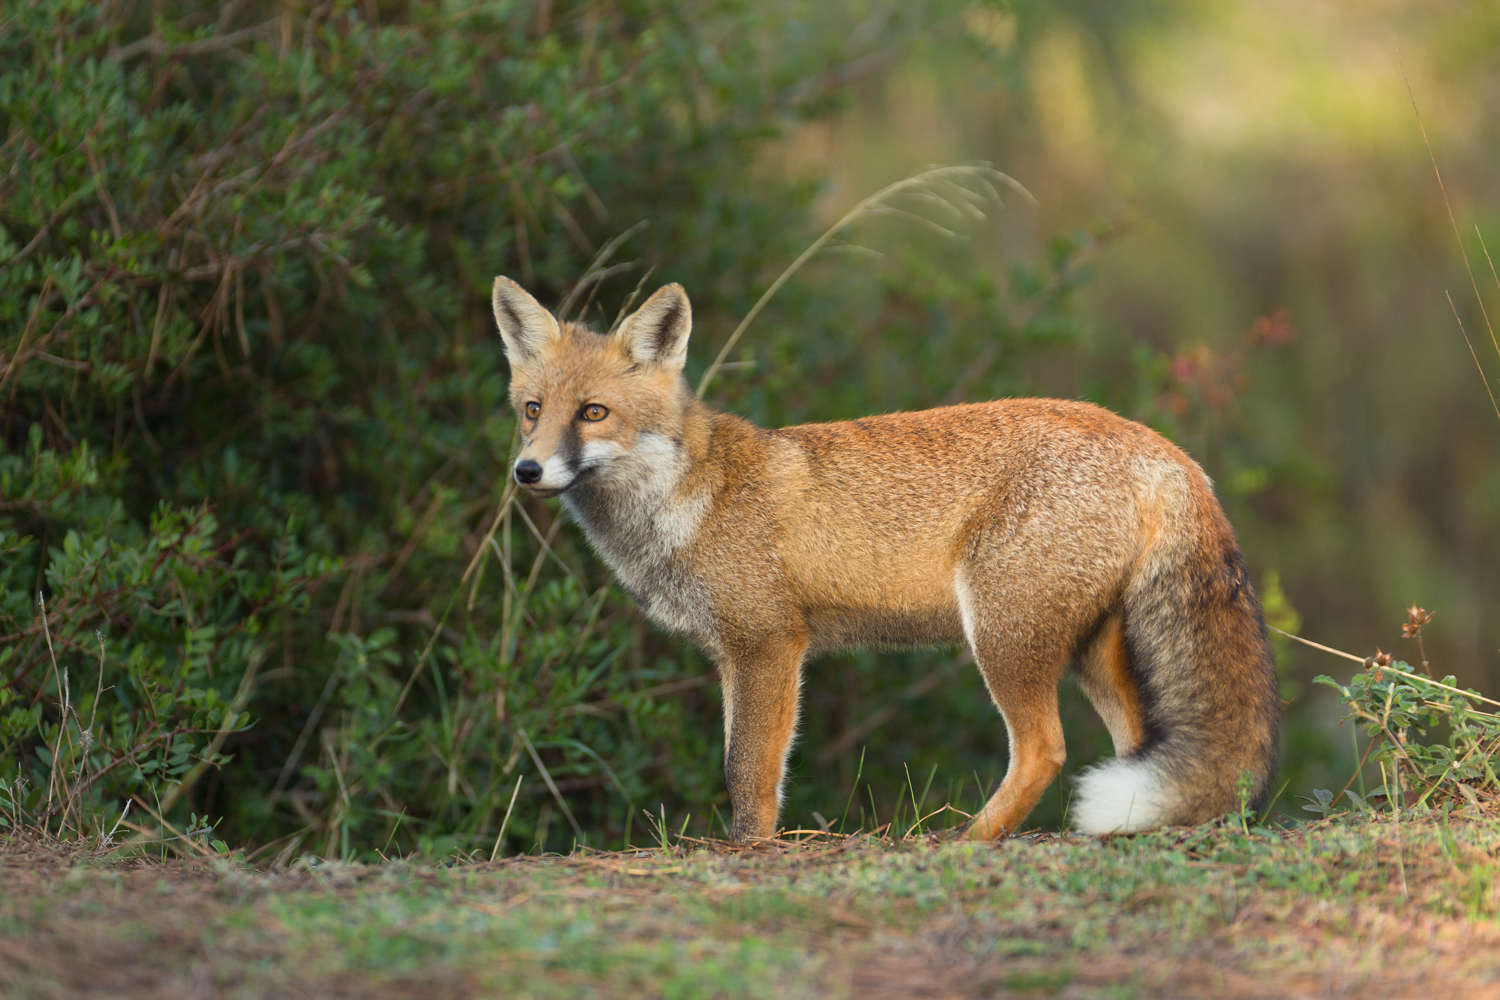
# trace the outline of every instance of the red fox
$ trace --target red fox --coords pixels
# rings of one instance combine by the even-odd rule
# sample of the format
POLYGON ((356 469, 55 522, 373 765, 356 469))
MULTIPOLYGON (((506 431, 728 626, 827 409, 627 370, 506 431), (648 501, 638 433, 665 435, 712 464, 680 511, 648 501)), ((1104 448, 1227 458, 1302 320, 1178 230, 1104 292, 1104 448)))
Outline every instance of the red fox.
POLYGON ((1280 705, 1265 624, 1234 534, 1201 468, 1156 432, 1090 404, 1021 398, 768 431, 699 402, 683 378, 692 309, 681 285, 665 285, 607 335, 557 320, 514 281, 498 277, 492 303, 512 371, 510 391, 524 443, 512 470, 517 482, 537 497, 557 496, 649 619, 698 643, 719 667, 724 693, 725 765, 734 840, 770 837, 777 825, 786 760, 796 732, 802 663, 818 652, 853 645, 968 644, 1009 733, 1009 766, 1002 784, 964 830, 974 840, 1016 833, 1066 760, 1057 689, 1069 665, 1110 732, 1117 757, 1081 774, 1070 810, 1074 825, 1094 835, 1200 822, 1264 799, 1276 766, 1280 705))

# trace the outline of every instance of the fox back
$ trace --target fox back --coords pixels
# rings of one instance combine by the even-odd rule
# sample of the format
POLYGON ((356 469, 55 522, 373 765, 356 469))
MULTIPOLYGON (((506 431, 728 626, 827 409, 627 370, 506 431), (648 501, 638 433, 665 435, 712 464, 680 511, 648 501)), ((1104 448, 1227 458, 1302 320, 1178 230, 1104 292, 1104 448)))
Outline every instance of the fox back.
POLYGON ((1072 819, 1083 830, 1100 833, 1203 820, 1264 797, 1275 769, 1279 703, 1264 625, 1235 537, 1200 468, 1156 432, 1087 404, 1050 400, 1010 400, 767 431, 701 404, 681 378, 692 314, 681 286, 668 285, 607 335, 557 321, 516 284, 496 280, 494 308, 512 367, 511 397, 521 421, 523 445, 513 470, 519 484, 541 496, 558 496, 649 619, 698 643, 718 665, 725 692, 726 771, 737 839, 770 836, 778 817, 786 757, 795 731, 802 663, 812 654, 845 646, 968 643, 1007 728, 1011 755, 1006 779, 966 830, 975 839, 1013 834, 1061 769, 1066 754, 1057 707, 1057 685, 1070 667, 1111 733, 1117 757, 1083 774, 1072 819))

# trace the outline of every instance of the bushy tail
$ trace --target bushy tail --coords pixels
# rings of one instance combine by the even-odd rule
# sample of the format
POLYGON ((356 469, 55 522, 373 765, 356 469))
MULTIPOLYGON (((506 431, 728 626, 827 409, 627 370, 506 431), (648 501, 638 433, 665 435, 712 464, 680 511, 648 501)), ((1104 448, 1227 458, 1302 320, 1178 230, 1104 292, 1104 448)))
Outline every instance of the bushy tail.
POLYGON ((1136 831, 1164 825, 1193 825, 1243 807, 1262 808, 1269 793, 1276 766, 1280 711, 1273 655, 1265 636, 1265 624, 1233 532, 1215 504, 1214 514, 1197 522, 1209 529, 1187 537, 1158 539, 1124 592, 1121 625, 1130 674, 1139 690, 1146 737, 1129 753, 1088 770, 1078 778, 1071 814, 1078 829, 1093 834, 1136 831))
POLYGON ((1167 776, 1153 766, 1148 754, 1138 754, 1126 759, 1112 759, 1090 769, 1077 776, 1075 798, 1071 810, 1072 822, 1081 832, 1096 835, 1139 831, 1173 823, 1178 810, 1174 807, 1178 797, 1167 776))

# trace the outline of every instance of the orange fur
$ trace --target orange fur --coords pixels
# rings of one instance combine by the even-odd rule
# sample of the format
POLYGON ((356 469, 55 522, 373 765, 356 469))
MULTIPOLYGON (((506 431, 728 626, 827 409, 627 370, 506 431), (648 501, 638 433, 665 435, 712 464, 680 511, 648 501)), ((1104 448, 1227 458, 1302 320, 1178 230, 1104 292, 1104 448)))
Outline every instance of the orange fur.
POLYGON ((494 309, 512 365, 511 396, 523 423, 516 478, 542 495, 558 495, 649 618, 696 641, 719 665, 725 688, 726 767, 735 838, 768 837, 776 826, 785 761, 795 730, 801 665, 809 655, 846 645, 968 643, 1010 735, 1010 764, 1004 783, 967 828, 973 838, 1014 833, 1065 763, 1056 687, 1070 664, 1109 728, 1119 757, 1081 779, 1080 826, 1096 832, 1200 821, 1236 807, 1240 775, 1250 772, 1253 798, 1264 795, 1274 770, 1279 706, 1265 628, 1232 531, 1198 465, 1150 429, 1088 404, 1050 400, 1008 400, 767 431, 701 404, 680 377, 692 315, 681 287, 664 287, 609 336, 558 323, 516 284, 497 278, 494 309))

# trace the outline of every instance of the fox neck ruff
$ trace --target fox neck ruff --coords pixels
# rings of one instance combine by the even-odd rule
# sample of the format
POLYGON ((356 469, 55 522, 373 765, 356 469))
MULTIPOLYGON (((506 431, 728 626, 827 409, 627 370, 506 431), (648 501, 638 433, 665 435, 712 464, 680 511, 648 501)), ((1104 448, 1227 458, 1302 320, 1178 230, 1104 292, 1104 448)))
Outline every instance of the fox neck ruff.
POLYGON ((680 437, 658 430, 640 430, 631 449, 611 457, 608 475, 586 479, 562 494, 562 503, 617 578, 651 620, 664 629, 687 634, 715 653, 719 644, 708 586, 691 569, 685 551, 695 538, 713 499, 713 487, 698 474, 701 460, 707 453, 707 426, 713 412, 691 397, 684 401, 680 437))

